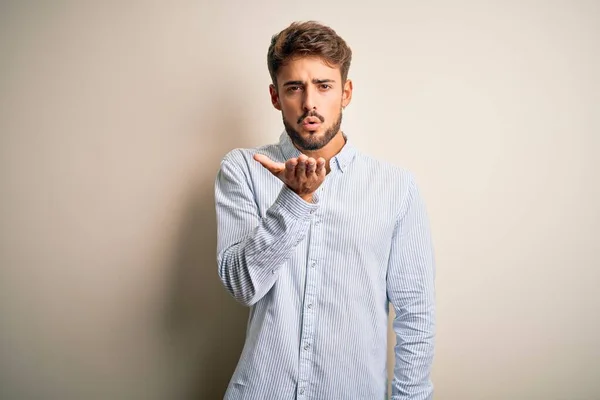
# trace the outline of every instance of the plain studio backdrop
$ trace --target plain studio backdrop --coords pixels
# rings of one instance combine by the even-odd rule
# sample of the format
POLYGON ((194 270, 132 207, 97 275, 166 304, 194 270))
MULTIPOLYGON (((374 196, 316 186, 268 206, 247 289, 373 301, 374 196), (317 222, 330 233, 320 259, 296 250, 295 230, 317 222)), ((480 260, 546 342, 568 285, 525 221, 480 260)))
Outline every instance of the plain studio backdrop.
POLYGON ((344 114, 343 129, 362 151, 413 170, 427 202, 436 246, 438 329, 433 377, 438 400, 592 400, 600 398, 599 226, 600 222, 600 3, 596 1, 547 1, 443 2, 239 1, 215 2, 1 2, 0 15, 0 398, 4 400, 182 400, 221 399, 243 345, 248 310, 230 299, 217 278, 213 184, 222 156, 231 149, 275 142, 282 131, 281 115, 269 104, 266 54, 271 36, 295 20, 315 19, 333 27, 352 47, 354 56, 350 74, 355 88, 353 101, 344 114))

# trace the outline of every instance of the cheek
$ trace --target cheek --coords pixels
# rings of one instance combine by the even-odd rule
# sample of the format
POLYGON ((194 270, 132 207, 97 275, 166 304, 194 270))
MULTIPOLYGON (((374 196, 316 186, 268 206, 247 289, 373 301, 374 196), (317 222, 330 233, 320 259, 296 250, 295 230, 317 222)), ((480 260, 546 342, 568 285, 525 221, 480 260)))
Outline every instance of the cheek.
POLYGON ((342 106, 340 101, 336 101, 329 105, 327 109, 328 116, 330 120, 337 120, 338 117, 341 112, 341 106, 342 106))
POLYGON ((289 112, 290 105, 289 102, 284 99, 285 98, 280 97, 279 100, 279 104, 281 108, 281 111, 285 112, 289 112))
POLYGON ((342 106, 342 100, 341 96, 337 93, 335 95, 329 96, 331 97, 327 99, 327 108, 329 112, 333 115, 337 115, 339 112, 342 106))
POLYGON ((297 118, 295 108, 289 106, 282 105, 282 109, 281 111, 283 115, 283 118, 290 123, 295 122, 297 118))

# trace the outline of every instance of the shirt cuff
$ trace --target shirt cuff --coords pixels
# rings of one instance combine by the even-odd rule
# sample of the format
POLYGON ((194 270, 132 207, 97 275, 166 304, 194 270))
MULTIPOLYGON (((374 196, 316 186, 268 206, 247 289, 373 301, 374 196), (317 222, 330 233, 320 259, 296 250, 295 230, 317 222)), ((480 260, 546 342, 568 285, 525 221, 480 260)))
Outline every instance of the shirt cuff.
POLYGON ((309 203, 304 200, 297 194, 284 184, 283 187, 278 196, 276 203, 281 209, 285 210, 290 214, 297 219, 301 219, 309 216, 315 213, 318 208, 317 200, 317 196, 313 194, 313 203, 309 203))

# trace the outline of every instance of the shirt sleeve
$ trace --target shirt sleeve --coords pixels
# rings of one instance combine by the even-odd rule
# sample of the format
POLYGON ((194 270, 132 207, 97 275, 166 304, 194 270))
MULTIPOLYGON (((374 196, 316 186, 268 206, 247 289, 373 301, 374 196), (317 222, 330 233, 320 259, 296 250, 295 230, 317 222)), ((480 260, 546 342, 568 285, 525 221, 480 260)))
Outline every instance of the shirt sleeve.
POLYGON ((394 377, 392 383, 392 400, 429 400, 433 398, 433 387, 430 377, 434 353, 435 325, 435 295, 434 291, 435 269, 434 254, 429 224, 424 203, 414 179, 410 176, 409 189, 394 231, 388 268, 387 285, 388 298, 393 306, 396 314, 393 324, 393 328, 396 336, 394 377))
POLYGON ((215 183, 215 199, 217 222, 217 260, 219 277, 227 290, 241 304, 251 306, 261 299, 271 288, 277 280, 279 270, 292 254, 296 246, 308 233, 311 217, 318 207, 316 203, 308 203, 284 184, 274 203, 261 218, 251 185, 240 167, 227 157, 222 161, 215 183))

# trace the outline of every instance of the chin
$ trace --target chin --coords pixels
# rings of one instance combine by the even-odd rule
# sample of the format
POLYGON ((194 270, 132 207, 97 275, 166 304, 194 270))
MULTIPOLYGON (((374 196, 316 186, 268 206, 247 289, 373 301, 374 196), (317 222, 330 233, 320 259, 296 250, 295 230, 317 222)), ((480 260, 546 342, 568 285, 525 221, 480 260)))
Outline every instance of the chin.
POLYGON ((327 131, 327 128, 329 128, 322 125, 318 128, 315 130, 311 130, 305 129, 303 125, 299 125, 297 128, 298 131, 301 132, 305 133, 309 135, 322 134, 327 131))
POLYGON ((300 131, 306 134, 306 135, 311 137, 323 135, 324 131, 323 130, 319 128, 318 130, 302 130, 300 131))
MULTIPOLYGON (((283 120, 285 128, 288 134, 296 146, 302 149, 312 151, 318 150, 326 146, 333 138, 336 134, 337 130, 339 130, 339 124, 329 125, 325 126, 322 124, 315 130, 308 130, 301 124, 294 123, 294 124, 288 124, 284 118, 283 120)), ((342 122, 340 118, 338 122, 342 122)))

